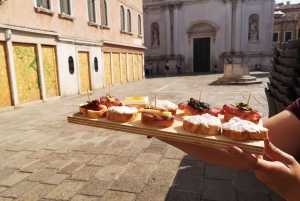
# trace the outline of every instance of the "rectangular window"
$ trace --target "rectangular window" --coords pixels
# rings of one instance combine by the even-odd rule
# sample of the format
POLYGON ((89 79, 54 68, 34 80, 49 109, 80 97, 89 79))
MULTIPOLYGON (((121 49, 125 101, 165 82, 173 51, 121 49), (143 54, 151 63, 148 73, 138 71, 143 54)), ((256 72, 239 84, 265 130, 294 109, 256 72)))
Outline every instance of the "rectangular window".
POLYGON ((138 15, 138 34, 141 35, 141 17, 142 16, 138 15))
POLYGON ((50 0, 37 0, 36 3, 37 3, 37 7, 42 8, 49 9, 50 11, 50 0))
POLYGON ((292 32, 285 32, 285 42, 286 42, 292 39, 292 32))
POLYGON ((70 2, 70 0, 60 0, 60 7, 61 13, 68 14, 66 15, 71 15, 70 2))
POLYGON ((274 32, 273 35, 273 42, 278 42, 279 33, 278 32, 274 32))
POLYGON ((96 23, 95 8, 95 4, 94 0, 87 0, 88 5, 88 9, 89 21, 90 22, 96 23))
POLYGON ((298 30, 298 39, 300 39, 300 27, 298 30))

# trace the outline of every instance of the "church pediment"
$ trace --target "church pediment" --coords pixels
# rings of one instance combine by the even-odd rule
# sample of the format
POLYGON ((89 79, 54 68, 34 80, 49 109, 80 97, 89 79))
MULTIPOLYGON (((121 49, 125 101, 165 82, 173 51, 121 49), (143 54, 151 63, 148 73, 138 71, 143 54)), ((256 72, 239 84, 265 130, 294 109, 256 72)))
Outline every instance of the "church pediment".
POLYGON ((192 23, 190 27, 187 30, 189 44, 190 44, 191 36, 194 35, 198 35, 203 33, 208 34, 212 36, 213 42, 215 42, 216 33, 218 29, 218 27, 215 23, 207 21, 198 21, 193 23, 192 23))
POLYGON ((189 33, 193 33, 210 32, 216 32, 218 29, 219 28, 215 25, 209 22, 201 21, 203 22, 197 22, 190 26, 190 27, 187 32, 189 33))

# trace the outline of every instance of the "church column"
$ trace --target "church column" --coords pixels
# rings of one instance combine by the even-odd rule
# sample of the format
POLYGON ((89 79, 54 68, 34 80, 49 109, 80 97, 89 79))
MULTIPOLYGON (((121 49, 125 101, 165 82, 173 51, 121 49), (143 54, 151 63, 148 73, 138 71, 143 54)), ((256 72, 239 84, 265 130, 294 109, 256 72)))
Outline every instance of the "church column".
POLYGON ((174 51, 173 49, 174 55, 177 55, 179 51, 179 25, 178 27, 179 18, 178 9, 179 9, 178 5, 174 5, 174 11, 173 9, 174 14, 173 17, 174 15, 173 22, 173 37, 174 51))
POLYGON ((232 10, 231 12, 232 8, 231 3, 227 2, 226 1, 225 7, 226 5, 225 9, 226 14, 225 17, 226 15, 225 24, 225 29, 224 33, 226 37, 226 40, 224 41, 225 45, 225 52, 231 52, 231 42, 232 36, 231 31, 232 27, 231 23, 232 25, 232 10))
POLYGON ((235 53, 236 52, 235 47, 235 46, 236 30, 235 32, 236 28, 236 2, 234 1, 231 2, 232 8, 231 12, 232 17, 231 26, 232 27, 231 30, 231 53, 235 53))
POLYGON ((243 15, 242 12, 242 3, 243 2, 239 1, 237 2, 236 3, 235 21, 236 30, 235 28, 234 32, 235 30, 235 52, 240 53, 241 51, 242 40, 244 32, 242 30, 243 15))
POLYGON ((166 49, 166 55, 170 55, 171 53, 171 33, 170 14, 170 10, 168 5, 166 5, 165 8, 165 18, 166 22, 165 31, 166 41, 165 39, 166 47, 165 45, 166 49))

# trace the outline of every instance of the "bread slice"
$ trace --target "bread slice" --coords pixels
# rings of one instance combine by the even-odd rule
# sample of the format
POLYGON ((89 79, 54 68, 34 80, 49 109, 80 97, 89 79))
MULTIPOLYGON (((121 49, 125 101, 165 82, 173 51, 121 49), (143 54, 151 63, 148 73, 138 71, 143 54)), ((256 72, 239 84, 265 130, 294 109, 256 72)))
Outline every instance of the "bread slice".
POLYGON ((125 122, 134 121, 137 117, 139 112, 137 108, 132 108, 125 106, 110 106, 106 112, 106 118, 109 120, 117 122, 125 122))
POLYGON ((125 106, 129 107, 133 107, 138 109, 147 108, 149 107, 149 104, 125 104, 125 106))
POLYGON ((79 107, 79 112, 83 113, 86 116, 90 118, 104 118, 106 114, 107 108, 105 105, 101 105, 102 110, 93 110, 82 107, 86 105, 87 104, 80 104, 79 107))
POLYGON ((251 139, 260 140, 261 140, 268 136, 268 129, 261 126, 257 125, 254 123, 247 120, 243 120, 237 117, 233 117, 227 122, 222 125, 222 135, 223 135, 237 141, 243 141, 251 139))
POLYGON ((176 115, 176 114, 178 107, 178 106, 170 101, 166 100, 161 100, 157 99, 152 102, 151 101, 150 107, 151 109, 155 109, 164 111, 168 111, 172 113, 172 115, 176 115))
POLYGON ((143 124, 152 126, 157 127, 169 127, 173 125, 174 121, 174 117, 173 115, 169 117, 159 115, 155 114, 151 114, 146 112, 142 112, 141 115, 141 121, 143 124))
POLYGON ((200 115, 188 116, 184 116, 183 125, 184 129, 188 131, 196 134, 213 135, 220 135, 221 131, 221 127, 222 125, 220 119, 211 115, 206 113, 207 114, 200 115))
POLYGON ((148 108, 149 106, 149 99, 146 95, 145 97, 136 96, 134 97, 130 97, 124 98, 126 99, 121 102, 126 106, 131 107, 136 107, 138 109, 144 108, 148 108))

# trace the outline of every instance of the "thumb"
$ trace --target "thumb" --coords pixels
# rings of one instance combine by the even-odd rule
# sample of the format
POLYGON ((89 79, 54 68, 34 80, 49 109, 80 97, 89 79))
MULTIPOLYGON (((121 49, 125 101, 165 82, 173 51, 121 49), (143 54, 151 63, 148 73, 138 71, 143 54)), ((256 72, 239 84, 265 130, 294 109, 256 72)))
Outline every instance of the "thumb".
POLYGON ((285 164, 291 164, 293 161, 293 157, 286 153, 282 151, 273 145, 270 141, 268 137, 264 139, 264 154, 268 157, 274 161, 279 161, 285 164))

